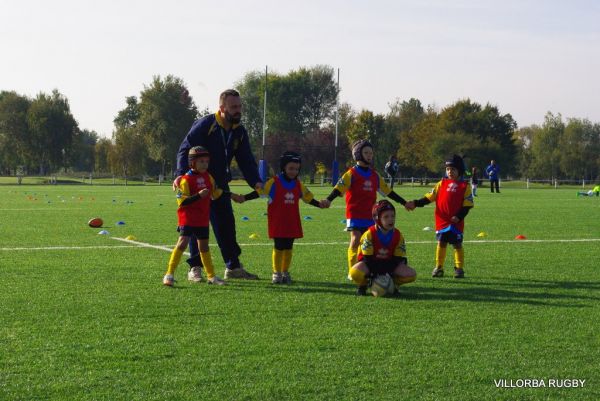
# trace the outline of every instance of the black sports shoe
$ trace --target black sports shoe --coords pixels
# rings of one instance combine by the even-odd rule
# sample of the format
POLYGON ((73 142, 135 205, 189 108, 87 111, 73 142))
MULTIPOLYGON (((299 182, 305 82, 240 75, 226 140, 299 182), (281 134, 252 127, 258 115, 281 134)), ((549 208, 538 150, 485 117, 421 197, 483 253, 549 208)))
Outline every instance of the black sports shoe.
POLYGON ((437 267, 432 271, 432 277, 436 278, 437 277, 442 277, 444 276, 444 272, 443 268, 437 267))
POLYGON ((455 266, 454 271, 454 278, 464 278, 464 270, 461 268, 456 268, 455 266))

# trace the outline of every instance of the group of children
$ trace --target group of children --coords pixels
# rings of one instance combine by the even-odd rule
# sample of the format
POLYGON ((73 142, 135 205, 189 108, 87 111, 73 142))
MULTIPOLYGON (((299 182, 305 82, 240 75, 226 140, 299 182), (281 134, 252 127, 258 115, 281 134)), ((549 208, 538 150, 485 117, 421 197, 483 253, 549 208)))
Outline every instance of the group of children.
MULTIPOLYGON (((234 201, 240 203, 262 197, 268 198, 267 216, 269 237, 274 241, 272 256, 272 284, 292 284, 290 269, 294 240, 303 236, 299 208, 300 200, 319 208, 328 208, 333 200, 345 194, 346 204, 346 230, 350 232, 350 240, 347 254, 348 260, 348 278, 357 284, 357 295, 366 295, 369 282, 374 276, 387 274, 392 277, 396 287, 416 280, 416 271, 408 265, 404 236, 395 226, 395 208, 388 200, 376 201, 378 192, 405 207, 408 212, 436 201, 435 217, 437 245, 433 277, 443 277, 447 243, 454 246, 454 278, 464 278, 464 252, 462 248, 462 235, 464 227, 464 219, 473 204, 471 186, 464 180, 465 166, 462 157, 454 155, 445 162, 446 176, 423 198, 407 202, 390 188, 385 181, 373 168, 373 145, 365 139, 353 144, 352 155, 356 163, 341 177, 328 197, 320 201, 315 200, 313 195, 298 178, 301 166, 301 156, 295 152, 285 152, 280 158, 280 172, 265 183, 263 189, 244 195, 226 193, 234 201)), ((210 157, 204 148, 197 146, 189 151, 189 171, 183 176, 177 194, 179 239, 171 255, 163 281, 163 285, 172 286, 174 282, 174 272, 192 235, 198 240, 201 258, 209 284, 223 285, 227 283, 215 275, 208 244, 210 198, 215 199, 224 194, 207 171, 210 157)))

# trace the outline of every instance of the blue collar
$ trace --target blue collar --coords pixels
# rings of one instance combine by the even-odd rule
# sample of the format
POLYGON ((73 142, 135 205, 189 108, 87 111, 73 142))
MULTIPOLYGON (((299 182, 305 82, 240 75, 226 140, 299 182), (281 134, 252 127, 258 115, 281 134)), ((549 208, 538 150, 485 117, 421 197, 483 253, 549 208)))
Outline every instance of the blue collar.
POLYGON ((381 229, 377 226, 377 235, 380 241, 383 245, 387 247, 390 243, 393 237, 394 232, 395 230, 394 229, 390 230, 387 234, 384 234, 381 229))
POLYGON ((285 189, 290 190, 294 189, 295 188, 297 179, 290 180, 283 172, 282 172, 278 174, 281 184, 285 189))

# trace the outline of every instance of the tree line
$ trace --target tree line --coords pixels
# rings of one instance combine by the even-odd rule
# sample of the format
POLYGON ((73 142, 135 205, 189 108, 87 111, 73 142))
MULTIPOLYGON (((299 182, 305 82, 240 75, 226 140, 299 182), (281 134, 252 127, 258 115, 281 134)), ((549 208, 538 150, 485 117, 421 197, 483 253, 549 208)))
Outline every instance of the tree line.
MULTIPOLYGON (((350 146, 356 139, 367 138, 373 143, 376 155, 375 167, 381 170, 390 156, 395 155, 400 163, 402 177, 439 176, 443 170, 442 161, 454 152, 466 156, 467 165, 483 169, 494 158, 502 168, 502 176, 592 180, 600 179, 600 125, 585 119, 570 118, 565 120, 560 114, 547 113, 542 124, 519 128, 510 114, 501 112, 496 105, 482 105, 467 99, 461 99, 441 109, 424 105, 417 99, 393 100, 385 114, 377 114, 367 109, 357 110, 347 103, 337 104, 339 92, 333 68, 325 65, 298 68, 286 74, 270 73, 266 82, 264 72, 254 71, 247 73, 233 85, 242 95, 244 124, 248 130, 256 156, 276 167, 279 155, 286 150, 298 150, 303 156, 303 172, 313 177, 319 173, 327 174, 335 158, 342 167, 351 163, 350 146), (266 123, 263 119, 266 84, 268 89, 266 123), (337 148, 335 144, 336 121, 338 130, 337 148), (263 125, 266 129, 263 147, 263 125)), ((96 132, 80 128, 70 109, 68 99, 56 90, 49 94, 41 93, 32 98, 9 91, 0 91, 0 172, 14 175, 20 166, 29 174, 84 172, 130 176, 146 174, 170 176, 175 168, 175 155, 181 141, 195 120, 216 110, 198 110, 184 82, 179 78, 169 75, 164 78, 157 76, 136 95, 128 96, 114 119, 112 138, 100 138, 96 132)))

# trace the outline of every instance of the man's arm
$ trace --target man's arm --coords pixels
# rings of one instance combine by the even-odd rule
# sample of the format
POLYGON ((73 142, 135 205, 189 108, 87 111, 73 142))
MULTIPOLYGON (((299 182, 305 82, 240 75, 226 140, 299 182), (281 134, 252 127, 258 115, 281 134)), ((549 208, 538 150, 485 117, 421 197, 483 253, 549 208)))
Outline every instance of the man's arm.
POLYGON ((250 147, 249 138, 245 128, 244 130, 239 145, 235 151, 235 159, 246 181, 251 188, 256 188, 256 184, 261 182, 258 171, 258 166, 254 156, 250 147))

